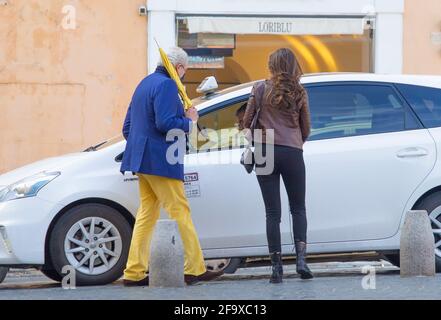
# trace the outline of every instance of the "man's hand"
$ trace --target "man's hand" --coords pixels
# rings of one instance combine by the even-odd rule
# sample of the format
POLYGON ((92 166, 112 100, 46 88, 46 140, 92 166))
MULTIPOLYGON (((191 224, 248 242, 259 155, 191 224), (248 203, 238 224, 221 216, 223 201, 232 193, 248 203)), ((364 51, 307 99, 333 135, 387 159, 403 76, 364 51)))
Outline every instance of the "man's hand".
POLYGON ((194 122, 197 122, 199 117, 197 109, 193 107, 191 107, 185 112, 185 116, 190 119, 194 122))

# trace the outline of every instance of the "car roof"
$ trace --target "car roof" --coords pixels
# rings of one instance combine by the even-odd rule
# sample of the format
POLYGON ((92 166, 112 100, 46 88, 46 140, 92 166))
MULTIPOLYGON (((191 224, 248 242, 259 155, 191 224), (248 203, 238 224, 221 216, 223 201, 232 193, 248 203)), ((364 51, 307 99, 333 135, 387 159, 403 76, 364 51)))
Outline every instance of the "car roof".
MULTIPOLYGON (((345 82, 349 81, 354 82, 381 82, 407 84, 417 85, 437 88, 441 88, 441 76, 429 75, 410 75, 396 74, 398 75, 388 74, 360 73, 313 73, 302 76, 301 82, 304 84, 308 84, 332 82, 345 82)), ((216 92, 209 95, 199 97, 193 100, 193 103, 199 111, 209 106, 245 95, 249 94, 253 85, 258 82, 264 80, 259 80, 245 83, 222 90, 216 92)))

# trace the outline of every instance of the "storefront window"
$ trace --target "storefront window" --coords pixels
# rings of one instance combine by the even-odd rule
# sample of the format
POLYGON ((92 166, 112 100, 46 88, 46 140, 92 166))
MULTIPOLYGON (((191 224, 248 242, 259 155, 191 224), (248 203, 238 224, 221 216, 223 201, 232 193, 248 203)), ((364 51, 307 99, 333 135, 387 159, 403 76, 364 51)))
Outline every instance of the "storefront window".
POLYGON ((191 97, 197 96, 196 89, 202 79, 211 75, 215 76, 221 89, 227 87, 268 77, 267 61, 270 53, 279 48, 288 47, 296 54, 304 73, 333 72, 371 72, 373 68, 372 53, 373 34, 372 27, 373 20, 362 19, 324 18, 316 19, 294 18, 272 19, 215 17, 177 17, 177 33, 178 45, 182 47, 189 53, 191 64, 184 82, 191 97), (330 30, 338 33, 328 34, 330 30), (312 34, 307 34, 309 29, 312 34))

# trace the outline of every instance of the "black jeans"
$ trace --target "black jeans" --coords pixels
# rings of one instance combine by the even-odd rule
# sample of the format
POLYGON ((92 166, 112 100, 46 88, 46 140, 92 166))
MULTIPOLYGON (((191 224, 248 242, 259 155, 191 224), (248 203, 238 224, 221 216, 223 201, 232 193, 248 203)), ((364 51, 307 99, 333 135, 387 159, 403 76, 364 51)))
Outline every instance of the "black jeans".
MULTIPOLYGON (((303 156, 303 150, 291 147, 276 145, 274 147, 274 169, 271 174, 263 175, 259 175, 259 168, 264 165, 256 165, 257 178, 260 186, 264 201, 266 213, 266 228, 269 251, 270 253, 281 252, 281 237, 280 233, 281 213, 280 184, 280 178, 281 176, 285 185, 288 197, 291 214, 293 218, 293 226, 294 240, 306 242, 307 224, 305 201, 305 166, 303 156)), ((266 149, 265 145, 256 144, 256 153, 260 147, 266 157, 266 149)))

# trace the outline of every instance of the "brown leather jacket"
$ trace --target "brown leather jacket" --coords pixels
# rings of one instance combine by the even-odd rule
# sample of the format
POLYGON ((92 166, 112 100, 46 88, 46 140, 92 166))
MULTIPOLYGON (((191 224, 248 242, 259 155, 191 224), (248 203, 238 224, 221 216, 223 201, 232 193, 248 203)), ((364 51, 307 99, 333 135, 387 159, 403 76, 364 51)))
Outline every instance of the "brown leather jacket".
POLYGON ((267 80, 266 81, 257 83, 254 85, 248 102, 243 121, 244 123, 244 128, 249 129, 252 123, 256 110, 256 105, 261 104, 260 113, 257 122, 256 129, 262 129, 262 141, 260 141, 258 134, 254 138, 255 142, 265 142, 266 134, 266 130, 270 129, 274 129, 274 144, 288 146, 303 149, 303 145, 310 134, 310 115, 307 95, 302 101, 302 105, 299 111, 282 109, 273 107, 267 103, 262 103, 264 95, 271 86, 271 81, 267 80))

